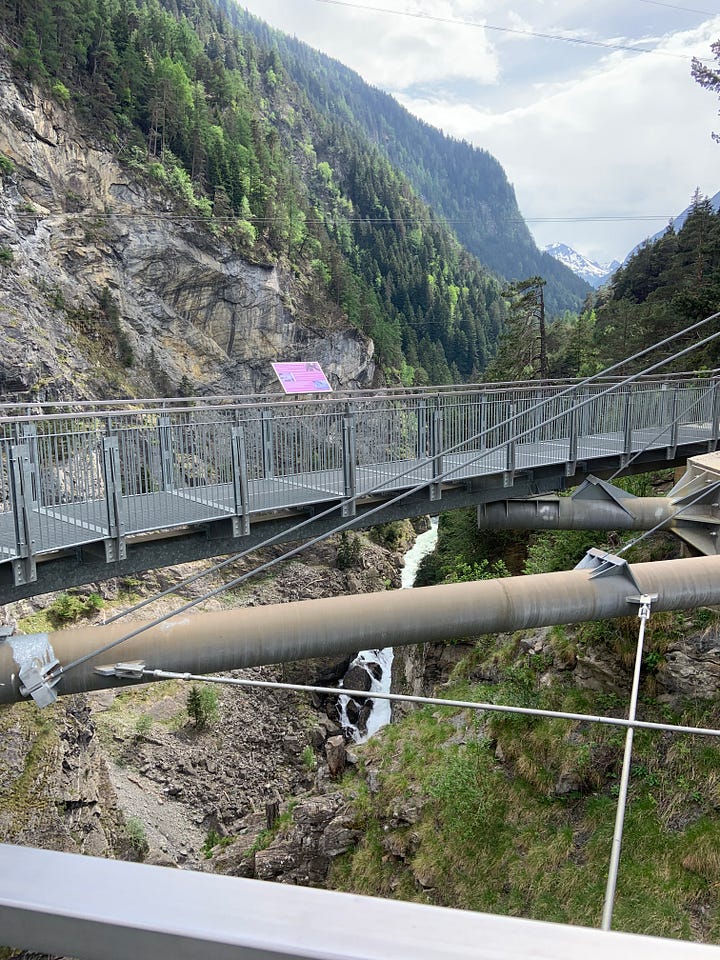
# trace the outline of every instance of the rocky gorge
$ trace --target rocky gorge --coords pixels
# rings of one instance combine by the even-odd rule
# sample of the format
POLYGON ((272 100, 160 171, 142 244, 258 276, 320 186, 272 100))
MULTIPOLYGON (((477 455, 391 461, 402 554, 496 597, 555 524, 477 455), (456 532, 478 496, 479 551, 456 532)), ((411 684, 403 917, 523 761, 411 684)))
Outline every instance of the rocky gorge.
MULTIPOLYGON (((205 728, 195 729, 186 711, 188 685, 179 681, 63 699, 42 714, 27 703, 0 712, 0 834, 2 840, 106 856, 136 857, 204 869, 206 845, 243 834, 257 822, 267 827, 267 809, 286 808, 290 800, 333 780, 327 764, 334 746, 344 742, 336 707, 294 693, 220 688, 217 720, 205 728)), ((377 591, 398 585, 402 554, 354 533, 353 563, 338 562, 340 540, 319 546, 309 555, 281 566, 275 576, 247 585, 221 602, 238 606, 283 602, 351 592, 377 591)), ((167 569, 130 584, 116 581, 89 586, 84 594, 97 590, 105 603, 97 618, 143 593, 158 591, 201 569, 202 564, 167 569)), ((332 684, 344 674, 351 657, 331 662, 310 662, 244 671, 246 677, 332 684)), ((44 612, 58 600, 51 595, 7 607, 5 617, 25 631, 45 627, 44 612)), ((172 597, 153 602, 148 610, 156 616, 172 608, 172 597)), ((415 535, 408 523, 395 547, 400 548, 415 535)), ((197 596, 206 586, 196 582, 180 596, 197 596)), ((252 566, 250 559, 236 566, 235 575, 252 566)), ((202 605, 203 610, 217 608, 220 599, 202 605)))

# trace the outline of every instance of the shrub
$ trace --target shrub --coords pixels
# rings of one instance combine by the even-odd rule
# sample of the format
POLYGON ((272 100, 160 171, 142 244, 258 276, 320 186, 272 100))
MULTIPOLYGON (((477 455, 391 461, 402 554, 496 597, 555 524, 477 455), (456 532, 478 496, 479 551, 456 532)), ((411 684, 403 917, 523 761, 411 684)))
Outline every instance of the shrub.
POLYGON ((70 91, 63 83, 58 81, 53 84, 51 88, 51 91, 56 100, 64 106, 70 101, 70 91))
POLYGON ((66 623, 73 622, 79 619, 85 611, 85 607, 80 597, 66 593, 63 593, 52 603, 49 609, 49 613, 52 619, 60 623, 66 623))
POLYGON ((82 617, 89 617, 104 607, 105 602, 98 593, 92 593, 86 598, 64 592, 50 606, 48 612, 51 620, 57 624, 73 623, 82 617))
POLYGON ((200 686, 193 683, 187 696, 186 707, 189 718, 193 720, 197 729, 201 729, 210 725, 216 720, 218 712, 218 696, 216 690, 210 686, 200 686))
POLYGON ((15 168, 13 161, 8 157, 0 153, 0 178, 10 177, 13 173, 15 168))
POLYGON ((14 258, 13 252, 8 246, 4 245, 0 245, 0 265, 8 265, 13 262, 14 258))
POLYGON ((138 739, 143 739, 149 734, 153 724, 153 719, 151 715, 147 714, 142 714, 137 720, 135 726, 135 734, 138 739))
POLYGON ((125 834, 130 845, 140 859, 144 858, 149 849, 145 826, 139 818, 132 816, 125 821, 125 834))
POLYGON ((362 553, 362 546, 360 538, 355 534, 348 531, 343 531, 340 535, 340 539, 337 550, 337 567, 342 570, 358 566, 362 553))

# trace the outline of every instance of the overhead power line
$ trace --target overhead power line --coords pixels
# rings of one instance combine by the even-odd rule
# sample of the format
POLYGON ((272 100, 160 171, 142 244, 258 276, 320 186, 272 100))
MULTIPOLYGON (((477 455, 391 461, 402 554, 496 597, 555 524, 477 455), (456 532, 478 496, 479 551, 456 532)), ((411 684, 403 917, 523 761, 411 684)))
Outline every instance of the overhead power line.
POLYGON ((667 8, 675 10, 697 14, 705 16, 717 16, 718 12, 713 13, 713 12, 691 8, 679 5, 662 2, 659 0, 640 0, 640 2, 653 5, 667 8))
MULTIPOLYGON (((254 225, 261 225, 287 222, 292 218, 288 215, 269 217, 204 216, 172 211, 154 212, 122 212, 89 210, 80 212, 36 212, 19 211, 12 213, 15 219, 43 219, 81 220, 89 218, 110 220, 155 221, 218 223, 236 223, 240 218, 254 225)), ((359 216, 335 218, 307 217, 302 221, 307 224, 326 225, 335 223, 342 224, 432 224, 436 225, 451 224, 472 224, 478 222, 478 218, 449 218, 438 215, 434 217, 423 216, 413 217, 367 217, 359 216)), ((575 216, 501 217, 491 218, 494 223, 571 223, 667 221, 674 219, 672 215, 643 215, 587 215, 575 216)))
POLYGON ((444 17, 427 13, 395 10, 363 3, 354 3, 349 0, 314 0, 318 3, 383 14, 473 28, 533 38, 550 40, 610 50, 619 50, 639 54, 653 54, 688 61, 692 60, 690 56, 654 48, 640 47, 608 41, 568 36, 531 30, 493 25, 476 21, 444 17))

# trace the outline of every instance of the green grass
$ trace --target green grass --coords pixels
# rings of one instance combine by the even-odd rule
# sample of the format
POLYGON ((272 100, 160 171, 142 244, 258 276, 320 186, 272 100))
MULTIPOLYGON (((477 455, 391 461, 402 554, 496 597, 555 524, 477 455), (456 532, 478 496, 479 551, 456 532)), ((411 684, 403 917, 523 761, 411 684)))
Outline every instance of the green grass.
MULTIPOLYGON (((336 889, 579 925, 599 926, 610 852, 625 731, 587 723, 496 714, 486 715, 426 707, 384 730, 361 750, 365 768, 374 772, 374 790, 356 778, 352 791, 357 827, 364 831, 359 846, 335 863, 331 882, 336 889), (565 796, 554 790, 561 777, 573 777, 577 788, 565 796), (420 813, 407 824, 403 816, 419 806, 420 813)), ((613 928, 683 939, 720 940, 720 751, 705 739, 637 731, 613 928)), ((617 698, 574 688, 569 682, 540 687, 538 679, 545 667, 529 660, 506 667, 500 684, 473 685, 461 679, 441 692, 445 697, 507 703, 517 702, 574 712, 624 714, 624 704, 617 698)), ((645 718, 720 726, 720 705, 694 702, 675 714, 651 701, 641 706, 645 718)))

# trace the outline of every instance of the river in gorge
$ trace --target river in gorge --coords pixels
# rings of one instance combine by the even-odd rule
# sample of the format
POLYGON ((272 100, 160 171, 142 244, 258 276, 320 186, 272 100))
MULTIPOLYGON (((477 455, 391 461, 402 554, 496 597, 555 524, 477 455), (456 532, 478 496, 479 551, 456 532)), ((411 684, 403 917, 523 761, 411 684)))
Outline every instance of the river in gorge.
MULTIPOLYGON (((363 743, 382 727, 391 721, 391 703, 387 700, 371 700, 357 702, 346 696, 339 696, 338 701, 341 725, 347 740, 357 743, 363 743)), ((349 667, 346 679, 351 676, 355 668, 366 673, 370 679, 369 692, 390 693, 394 652, 392 647, 361 651, 349 667)), ((401 589, 413 588, 420 563, 435 548, 438 534, 438 519, 433 517, 430 529, 418 536, 413 545, 405 554, 401 577, 401 589)), ((351 681, 347 686, 358 689, 351 681)), ((355 673, 356 678, 362 674, 355 673)))

